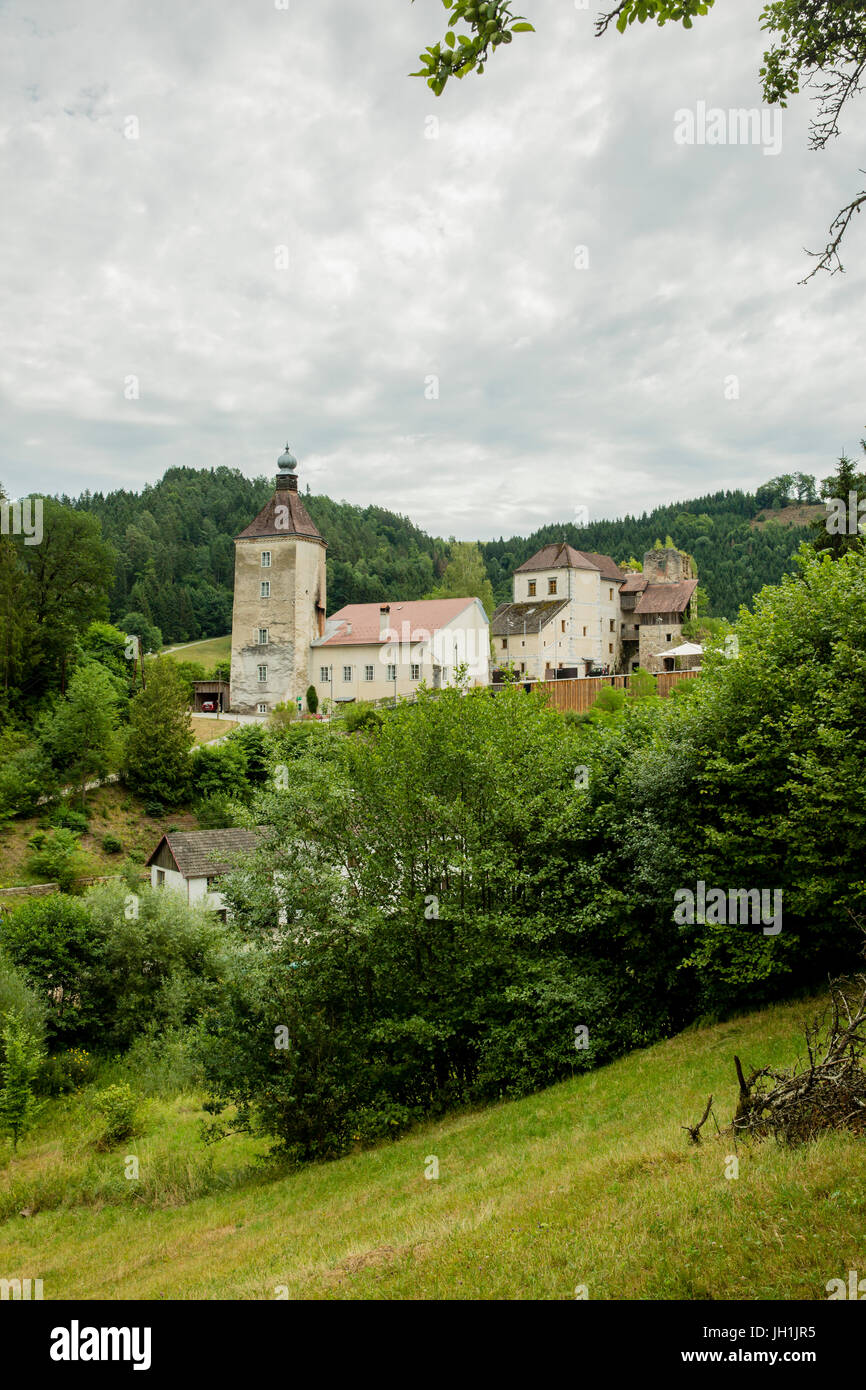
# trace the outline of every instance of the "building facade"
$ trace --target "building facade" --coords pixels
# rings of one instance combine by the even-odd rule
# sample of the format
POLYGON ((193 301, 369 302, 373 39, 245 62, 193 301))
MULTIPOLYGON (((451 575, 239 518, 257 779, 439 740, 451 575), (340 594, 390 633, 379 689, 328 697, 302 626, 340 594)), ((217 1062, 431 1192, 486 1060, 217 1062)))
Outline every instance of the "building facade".
POLYGON ((274 495, 255 519, 236 539, 235 571, 230 684, 232 710, 241 713, 268 714, 277 704, 303 697, 309 683, 309 654, 311 643, 324 633, 326 609, 326 544, 297 495, 297 462, 287 448, 279 460, 274 495))
POLYGON ((562 541, 544 547, 517 569, 513 577, 513 600, 496 608, 491 624, 496 666, 511 663, 526 679, 550 679, 558 671, 567 671, 582 677, 597 669, 619 670, 621 654, 619 590, 625 576, 611 556, 579 551, 562 541))
POLYGON ((471 684, 488 684, 490 671, 489 619, 476 597, 348 605, 327 619, 326 544, 297 494, 297 462, 287 448, 279 460, 274 495, 258 515, 236 538, 235 583, 232 629, 230 707, 236 713, 267 715, 280 703, 304 702, 308 687, 314 686, 319 698, 341 703, 413 695, 422 682, 434 688, 453 684, 462 671, 471 684))

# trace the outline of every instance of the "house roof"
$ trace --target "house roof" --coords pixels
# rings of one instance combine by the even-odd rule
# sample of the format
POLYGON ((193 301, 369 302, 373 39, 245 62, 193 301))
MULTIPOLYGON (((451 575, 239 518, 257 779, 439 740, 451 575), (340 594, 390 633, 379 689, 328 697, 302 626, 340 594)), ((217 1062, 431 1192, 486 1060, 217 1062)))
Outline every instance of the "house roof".
POLYGON ((649 582, 647 578, 643 573, 635 572, 630 572, 625 579, 620 592, 624 594, 643 592, 646 588, 649 582))
POLYGON ((636 614, 681 613, 687 609, 698 583, 697 578, 673 584, 649 584, 641 596, 634 610, 636 614))
POLYGON ((493 636, 502 637, 524 633, 538 633, 562 609, 568 607, 568 600, 565 598, 546 601, 535 601, 515 603, 503 603, 497 607, 491 620, 491 632, 493 636))
POLYGON ((324 542, 298 495, 296 490, 278 489, 258 515, 235 539, 275 538, 292 535, 297 535, 324 542))
POLYGON ((605 577, 621 582, 623 577, 622 572, 611 557, 592 552, 581 552, 563 541, 545 546, 516 569, 516 573, 563 568, 569 568, 600 571, 605 577))
POLYGON ((186 832, 169 832, 164 835, 147 862, 147 868, 152 864, 165 842, 180 873, 187 879, 222 875, 235 868, 238 857, 250 853, 256 849, 264 828, 259 827, 253 830, 233 828, 186 832))
POLYGON ((450 599, 407 601, 388 604, 371 603, 346 605, 328 619, 325 636, 314 641, 313 646, 317 648, 328 646, 383 645, 396 640, 414 642, 426 640, 480 600, 473 597, 460 597, 450 599), (389 607, 387 630, 383 633, 380 628, 380 609, 389 607))

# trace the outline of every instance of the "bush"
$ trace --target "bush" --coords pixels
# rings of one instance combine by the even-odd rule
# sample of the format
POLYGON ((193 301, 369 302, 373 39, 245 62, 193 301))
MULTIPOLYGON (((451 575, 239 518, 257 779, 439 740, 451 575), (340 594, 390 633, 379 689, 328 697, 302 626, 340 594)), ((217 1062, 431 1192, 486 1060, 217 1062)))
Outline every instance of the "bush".
POLYGON ((163 817, 165 813, 165 808, 162 802, 155 800, 150 800, 145 802, 145 814, 152 819, 159 819, 163 817))
POLYGON ((319 701, 317 691, 315 685, 310 685, 307 690, 306 695, 306 703, 309 714, 315 715, 318 710, 319 701))
POLYGON ((45 897, 31 898, 0 918, 0 945, 45 1006, 47 1023, 51 1036, 71 1044, 89 1037, 99 1017, 92 987, 93 974, 100 954, 101 945, 89 912, 82 899, 60 893, 45 897))
POLYGON ((214 829, 231 828, 236 824, 231 808, 232 804, 230 798, 221 794, 211 794, 202 798, 195 808, 199 826, 203 829, 214 829))
MULTIPOLYGON (((15 1013, 22 1021, 29 1032, 41 1045, 45 1033, 47 1009, 42 999, 28 984, 23 974, 14 964, 6 952, 0 949, 0 1028, 10 1013, 15 1013)), ((0 1045, 0 1062, 4 1056, 0 1045)))
POLYGON ((362 701, 345 707, 343 722, 347 732, 352 733, 362 730, 372 730, 381 727, 383 716, 371 702, 362 701))
POLYGON ((133 1135, 138 1127, 140 1102, 127 1083, 111 1085, 97 1093, 93 1100, 93 1108, 103 1121, 102 1129, 97 1140, 97 1148, 103 1150, 108 1149, 133 1135))
POLYGON ((95 1077, 97 1069, 96 1062, 90 1053, 81 1047, 71 1047, 61 1053, 49 1056, 44 1061, 38 1077, 38 1089, 47 1095, 55 1097, 78 1091, 95 1077))
POLYGON ((42 882, 56 882, 62 893, 70 893, 76 880, 86 869, 86 861, 79 849, 79 836, 71 830, 61 828, 49 833, 38 832, 27 842, 30 850, 27 866, 29 872, 42 882))
POLYGON ((27 735, 7 729, 0 731, 0 824, 17 816, 24 816, 34 813, 42 797, 51 795, 56 781, 49 759, 40 746, 27 735))
POLYGON ((202 798, 212 795, 220 795, 244 799, 249 793, 250 788, 247 779, 247 754, 242 742, 230 739, 217 747, 202 746, 193 758, 192 783, 195 792, 202 798))
POLYGON ((119 837, 112 833, 108 832, 103 837, 101 842, 103 851, 109 854, 121 853, 123 849, 123 844, 119 837))
POLYGON ((50 824, 54 827, 68 829, 79 835, 88 833, 89 828, 89 820, 87 815, 84 811, 71 809, 68 805, 63 805, 50 816, 50 824))

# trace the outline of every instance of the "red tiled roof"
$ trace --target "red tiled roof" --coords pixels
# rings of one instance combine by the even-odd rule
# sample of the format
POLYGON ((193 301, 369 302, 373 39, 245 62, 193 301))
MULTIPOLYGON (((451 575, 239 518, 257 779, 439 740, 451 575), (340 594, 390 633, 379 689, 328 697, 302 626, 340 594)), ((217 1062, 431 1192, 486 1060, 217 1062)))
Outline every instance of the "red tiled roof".
POLYGON ((697 579, 691 579, 674 584, 649 584, 636 605, 634 612, 638 614, 681 613, 687 609, 698 583, 697 579))
POLYGON ((235 538, 271 538, 290 535, 298 535, 314 539, 323 540, 295 490, 278 490, 254 520, 235 538))
POLYGON ((629 572, 621 589, 622 594, 643 592, 646 588, 648 584, 648 580, 644 574, 637 572, 629 572))
POLYGON ((546 545, 517 569, 515 573, 562 568, 569 568, 600 571, 606 578, 622 582, 622 572, 611 557, 591 552, 580 552, 565 542, 546 545))
POLYGON ((473 596, 449 599, 410 601, 391 603, 387 621, 390 635, 380 633, 380 610, 384 605, 377 603, 351 604, 345 606, 328 619, 328 625, 336 623, 341 625, 332 635, 314 642, 315 647, 330 646, 383 644, 395 640, 414 642, 421 641, 449 623, 477 601, 473 596))

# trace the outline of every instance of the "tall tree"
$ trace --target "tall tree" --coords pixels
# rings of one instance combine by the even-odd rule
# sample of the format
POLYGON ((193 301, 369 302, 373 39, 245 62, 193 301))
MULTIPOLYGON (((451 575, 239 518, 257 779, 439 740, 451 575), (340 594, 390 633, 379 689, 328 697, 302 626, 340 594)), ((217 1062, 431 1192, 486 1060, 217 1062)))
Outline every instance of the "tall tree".
POLYGON ((170 658, 162 658, 149 665, 146 688, 132 701, 123 773, 124 779, 131 789, 144 798, 171 806, 179 804, 187 798, 190 788, 190 750, 194 741, 189 715, 187 687, 170 658))
POLYGON ((80 789, 81 803, 85 805, 87 782, 92 779, 102 778, 115 769, 120 755, 118 680, 107 670, 93 661, 78 666, 71 676, 66 696, 60 698, 42 725, 42 738, 58 771, 71 777, 80 789))
POLYGON ((486 572, 483 556, 478 544, 474 542, 458 542, 452 539, 450 545, 450 556, 440 583, 429 593, 432 598, 467 597, 478 597, 488 615, 492 614, 495 604, 492 586, 486 572))

